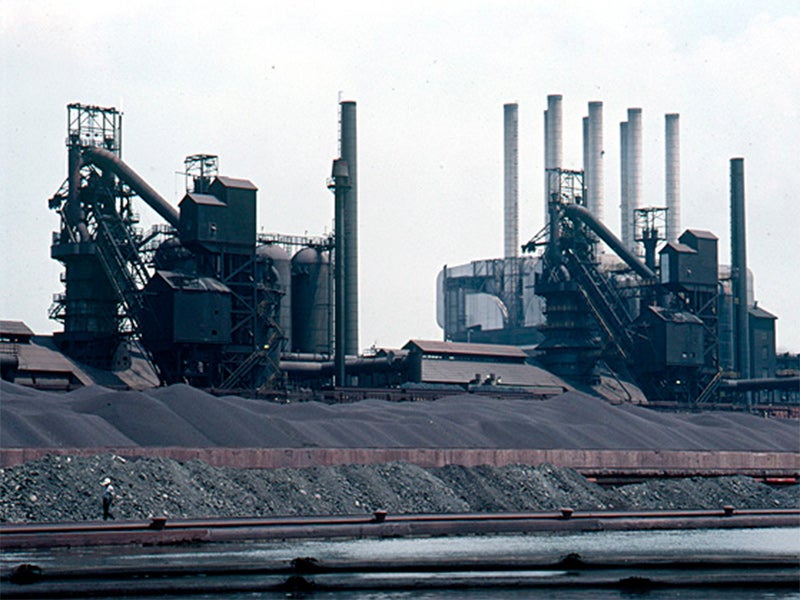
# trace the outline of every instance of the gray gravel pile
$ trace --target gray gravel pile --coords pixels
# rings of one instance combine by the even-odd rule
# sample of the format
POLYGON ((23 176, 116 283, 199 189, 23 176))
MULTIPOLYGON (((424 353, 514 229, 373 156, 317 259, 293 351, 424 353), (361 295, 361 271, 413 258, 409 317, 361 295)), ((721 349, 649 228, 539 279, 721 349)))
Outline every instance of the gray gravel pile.
POLYGON ((67 394, 39 392, 2 381, 0 385, 0 442, 3 447, 123 447, 128 446, 386 448, 398 447, 429 448, 589 449, 800 451, 800 422, 735 413, 662 414, 636 405, 612 405, 600 398, 573 391, 544 401, 501 399, 469 393, 422 402, 391 402, 373 399, 351 404, 332 405, 315 402, 284 404, 233 397, 216 397, 182 384, 139 392, 116 392, 98 386, 82 388, 67 394))
POLYGON ((379 508, 393 513, 476 512, 543 510, 570 506, 576 510, 605 509, 717 509, 727 504, 742 508, 800 507, 798 487, 775 489, 745 477, 659 481, 604 489, 570 469, 547 465, 467 468, 453 466, 427 470, 404 462, 379 465, 354 465, 322 468, 265 470, 216 468, 196 460, 185 463, 159 458, 124 459, 108 454, 89 457, 52 456, 0 471, 0 522, 35 522, 95 520, 101 518, 101 479, 110 476, 118 494, 114 512, 117 519, 142 519, 161 515, 176 518, 191 518, 235 516, 370 514, 379 508))

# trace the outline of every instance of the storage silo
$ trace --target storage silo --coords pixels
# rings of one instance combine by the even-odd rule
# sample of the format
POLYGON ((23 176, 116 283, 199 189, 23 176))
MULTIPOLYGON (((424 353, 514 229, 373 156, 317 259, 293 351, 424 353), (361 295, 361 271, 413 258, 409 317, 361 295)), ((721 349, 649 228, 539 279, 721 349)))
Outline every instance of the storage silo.
POLYGON ((328 253, 317 248, 307 247, 297 252, 291 260, 291 352, 322 354, 330 354, 332 349, 331 322, 331 293, 330 261, 328 253))
POLYGON ((291 260, 287 252, 280 246, 276 244, 266 244, 258 247, 256 251, 256 268, 258 289, 260 295, 268 295, 276 291, 281 295, 276 319, 284 337, 284 341, 281 350, 288 351, 290 347, 290 342, 292 335, 292 273, 291 260))

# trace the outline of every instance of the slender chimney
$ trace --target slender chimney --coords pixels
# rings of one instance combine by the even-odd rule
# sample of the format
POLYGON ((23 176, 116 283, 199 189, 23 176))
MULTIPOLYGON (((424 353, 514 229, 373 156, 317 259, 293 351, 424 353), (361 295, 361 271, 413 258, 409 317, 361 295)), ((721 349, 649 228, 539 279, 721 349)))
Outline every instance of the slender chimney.
POLYGON ((630 231, 631 221, 625 217, 631 213, 628 186, 628 129, 629 123, 626 121, 620 123, 620 238, 625 248, 629 250, 630 242, 633 236, 630 231))
POLYGON ((518 122, 518 104, 504 104, 504 257, 511 258, 518 256, 518 122))
POLYGON ((680 233, 680 151, 679 114, 665 114, 665 198, 667 210, 666 221, 666 241, 675 243, 680 233))
POLYGON ((562 95, 547 95, 548 107, 545 113, 545 200, 544 204, 545 214, 545 223, 549 223, 549 203, 552 193, 557 192, 557 176, 549 174, 548 169, 561 168, 563 159, 562 150, 562 95))
POLYGON ((588 184, 591 172, 589 142, 589 117, 583 117, 582 122, 582 153, 583 167, 584 177, 583 181, 584 185, 584 202, 587 209, 591 210, 589 202, 590 202, 590 194, 588 184))
POLYGON ((341 111, 341 149, 340 156, 347 164, 349 175, 349 189, 346 195, 344 214, 345 250, 345 297, 347 308, 345 349, 347 354, 357 356, 359 351, 358 262, 358 210, 357 143, 356 112, 356 101, 342 101, 340 105, 341 111))
POLYGON ((627 183, 628 203, 627 212, 622 216, 625 220, 629 239, 622 238, 626 245, 632 252, 636 253, 634 222, 634 210, 640 207, 642 203, 642 108, 628 108, 627 156, 627 183))
POLYGON ((334 351, 335 385, 341 387, 346 386, 346 352, 347 306, 345 298, 346 292, 345 276, 347 260, 346 255, 345 215, 347 195, 350 188, 347 162, 342 159, 334 159, 332 169, 332 182, 331 186, 335 196, 335 213, 334 282, 335 290, 334 313, 334 351))
POLYGON ((585 183, 587 190, 586 206, 599 222, 604 222, 604 217, 603 148, 603 103, 599 101, 593 101, 588 104, 587 141, 587 156, 584 163, 585 175, 585 183))
POLYGON ((744 185, 744 165, 743 158, 732 158, 730 162, 730 175, 731 265, 734 311, 734 368, 739 374, 741 378, 749 378, 749 347, 746 236, 744 185))

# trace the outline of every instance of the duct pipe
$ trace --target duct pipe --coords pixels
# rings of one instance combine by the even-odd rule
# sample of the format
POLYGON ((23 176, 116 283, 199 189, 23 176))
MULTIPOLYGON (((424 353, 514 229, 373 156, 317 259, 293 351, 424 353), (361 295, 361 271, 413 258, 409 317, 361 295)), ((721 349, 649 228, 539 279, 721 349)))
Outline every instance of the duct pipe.
POLYGON ((646 280, 655 279, 655 273, 649 268, 634 254, 628 250, 620 240, 604 225, 598 220, 585 208, 576 204, 564 205, 564 214, 573 219, 577 218, 583 222, 593 230, 609 247, 614 252, 638 275, 646 280))
POLYGON ((77 141, 77 135, 69 147, 68 160, 68 196, 65 208, 66 221, 68 226, 77 229, 79 241, 89 241, 91 237, 85 222, 85 216, 81 207, 79 197, 81 178, 80 172, 83 165, 83 161, 80 152, 80 147, 76 145, 77 141))
POLYGON ((544 204, 545 214, 545 223, 549 222, 550 218, 548 206, 553 194, 557 191, 557 175, 549 170, 561 168, 563 159, 562 150, 562 95, 547 95, 548 107, 545 113, 545 200, 544 204))
POLYGON ((341 158, 347 163, 350 187, 346 195, 344 218, 345 247, 344 252, 346 258, 345 267, 345 302, 347 307, 345 349, 347 354, 358 355, 359 345, 358 242, 358 209, 357 145, 356 102, 343 100, 340 104, 341 114, 341 158))
POLYGON ((665 235, 667 242, 676 242, 680 232, 680 152, 679 129, 679 114, 665 114, 665 198, 667 210, 665 235))
POLYGON ((586 196, 586 205, 599 222, 604 222, 604 217, 603 148, 603 103, 599 101, 593 101, 588 103, 587 158, 585 162, 586 196))
POLYGON ((180 220, 178 211, 173 207, 123 161, 113 153, 99 147, 86 147, 82 151, 87 163, 94 163, 105 170, 109 170, 115 173, 124 181, 149 205, 163 218, 171 225, 177 229, 180 227, 180 220))
POLYGON ((509 258, 515 258, 518 254, 518 121, 518 104, 504 104, 504 257, 509 258))
POLYGON ((744 380, 749 377, 749 342, 748 319, 747 270, 746 243, 745 204, 744 193, 744 167, 743 158, 732 158, 730 162, 730 183, 731 255, 734 313, 734 368, 744 380))
POLYGON ((620 237, 623 244, 627 246, 628 241, 631 236, 629 230, 630 222, 625 216, 631 212, 628 190, 628 159, 627 155, 628 149, 628 122, 621 122, 620 125, 620 237))
POLYGON ((622 241, 628 249, 635 253, 636 249, 634 221, 634 210, 642 206, 642 108, 628 108, 627 158, 628 160, 627 171, 628 210, 624 217, 627 224, 627 240, 624 236, 622 241))
POLYGON ((347 261, 347 239, 345 229, 347 192, 350 188, 347 162, 342 159, 333 160, 332 172, 333 188, 335 199, 335 225, 334 269, 335 287, 334 320, 334 351, 335 385, 341 387, 346 386, 345 369, 347 318, 345 274, 347 261))

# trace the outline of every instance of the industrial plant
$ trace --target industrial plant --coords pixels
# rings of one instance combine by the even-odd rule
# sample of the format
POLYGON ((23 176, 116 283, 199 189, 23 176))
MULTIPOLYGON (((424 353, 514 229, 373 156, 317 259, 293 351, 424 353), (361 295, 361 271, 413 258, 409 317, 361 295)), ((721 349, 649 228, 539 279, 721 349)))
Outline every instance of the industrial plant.
POLYGON ((414 398, 483 389, 526 397, 549 397, 571 388, 599 390, 609 380, 620 398, 666 408, 722 407, 797 416, 800 390, 796 356, 776 356, 774 315, 756 304, 746 254, 744 158, 730 159, 731 263, 721 265, 715 233, 681 226, 679 114, 665 114, 665 185, 663 206, 642 205, 642 108, 630 108, 620 127, 620 234, 605 226, 603 104, 593 100, 583 121, 583 166, 569 169, 562 161, 562 96, 550 94, 544 114, 545 227, 537 234, 518 222, 518 105, 504 105, 504 256, 443 268, 437 279, 437 318, 444 340, 411 340, 403 347, 358 354, 358 174, 356 102, 340 102, 340 147, 327 181, 334 203, 334 233, 317 237, 256 233, 257 187, 251 181, 223 176, 216 155, 196 154, 185 159, 186 192, 176 209, 122 159, 122 114, 115 109, 71 103, 67 108, 67 178, 48 203, 60 216, 60 229, 52 235, 51 257, 63 264, 63 292, 56 293, 49 316, 64 326, 49 342, 38 342, 23 323, 3 320, 0 335, 3 378, 27 385, 64 389, 99 381, 111 387, 184 383, 210 391, 277 399, 300 397, 345 400, 383 393, 388 398, 414 398), (164 222, 144 232, 137 223, 136 197, 153 209, 164 222))

